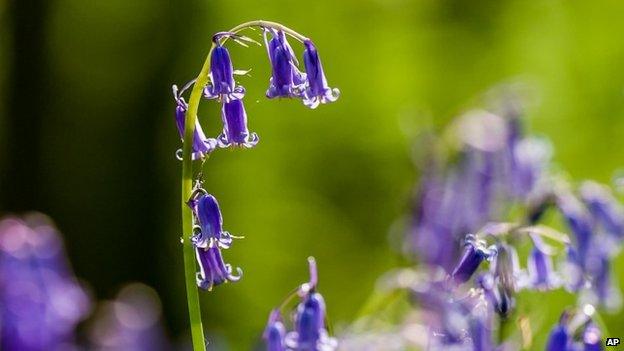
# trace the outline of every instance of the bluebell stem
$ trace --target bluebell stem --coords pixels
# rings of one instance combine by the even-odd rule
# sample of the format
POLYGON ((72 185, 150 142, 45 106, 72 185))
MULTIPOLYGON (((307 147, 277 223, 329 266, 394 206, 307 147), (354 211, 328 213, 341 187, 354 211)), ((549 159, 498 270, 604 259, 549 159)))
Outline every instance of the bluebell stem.
POLYGON ((205 248, 197 247, 196 248, 197 261, 199 262, 200 270, 197 274, 197 285, 202 289, 210 291, 213 287, 226 282, 237 282, 242 276, 242 269, 237 267, 235 274, 231 265, 225 263, 222 257, 221 250, 218 246, 213 246, 205 248))
POLYGON ((224 127, 222 133, 218 138, 218 145, 223 148, 230 147, 230 146, 239 147, 250 148, 256 145, 259 139, 256 133, 250 133, 247 126, 247 115, 242 100, 232 100, 229 102, 224 102, 222 108, 222 119, 224 127))
POLYGON ((190 207, 192 208, 199 223, 199 232, 191 239, 196 247, 206 248, 212 246, 217 245, 222 248, 229 248, 232 241, 232 237, 228 232, 223 230, 223 220, 218 202, 214 196, 205 192, 203 189, 198 189, 196 198, 195 195, 189 202, 190 207))
POLYGON ((276 309, 271 312, 263 337, 267 346, 266 351, 286 351, 285 341, 286 333, 286 329, 282 320, 280 310, 276 309))
POLYGON ((616 237, 619 242, 624 238, 624 207, 617 201, 608 188, 592 181, 585 181, 580 188, 580 194, 582 199, 598 223, 602 225, 607 233, 616 237))
MULTIPOLYGON (((209 153, 215 148, 217 143, 215 139, 207 138, 204 133, 198 120, 196 120, 192 148, 192 157, 194 160, 202 158, 209 153)), ((188 105, 182 96, 192 82, 185 85, 180 92, 175 84, 172 88, 174 97, 176 102, 175 121, 181 139, 185 138, 184 137, 185 121, 188 105)))
MULTIPOLYGON (((236 86, 234 78, 234 71, 229 52, 225 47, 221 45, 219 41, 222 36, 216 34, 213 40, 216 46, 213 50, 210 63, 210 83, 204 89, 204 97, 211 99, 220 99, 225 102, 242 99, 246 90, 241 86, 236 86)), ((227 35, 228 33, 223 34, 227 35)))
POLYGON ((0 329, 0 349, 11 351, 67 350, 75 347, 74 333, 76 325, 87 315, 90 309, 90 302, 88 296, 76 280, 66 260, 62 241, 52 223, 44 215, 34 214, 21 219, 7 218, 0 221, 0 319, 2 327, 0 329))
POLYGON ((266 95, 268 98, 285 97, 301 97, 305 87, 306 79, 306 75, 298 70, 298 63, 293 51, 287 40, 286 35, 283 31, 270 30, 272 34, 271 40, 267 41, 267 34, 268 30, 265 30, 264 36, 267 49, 272 68, 272 75, 266 95))
POLYGON ((544 173, 552 155, 552 148, 550 143, 545 139, 533 137, 526 137, 514 145, 512 152, 513 161, 510 175, 512 179, 514 193, 522 197, 526 197, 535 187, 539 179, 544 173))
POLYGON ((329 87, 324 72, 317 50, 311 40, 307 39, 303 41, 305 49, 303 55, 303 59, 306 73, 307 85, 304 93, 304 97, 303 101, 305 105, 311 108, 315 108, 322 103, 335 102, 338 98, 340 93, 338 89, 329 87))
POLYGON ((466 282, 471 278, 478 268, 481 262, 496 255, 496 251, 494 247, 488 248, 483 240, 480 240, 473 235, 468 235, 465 241, 464 252, 459 262, 456 266, 451 275, 454 281, 459 284, 466 282))
POLYGON ((498 301, 497 310, 501 316, 506 317, 515 306, 515 301, 514 297, 518 287, 518 283, 520 276, 520 271, 517 252, 513 246, 501 242, 496 245, 497 254, 491 266, 491 270, 496 287, 495 291, 498 301))

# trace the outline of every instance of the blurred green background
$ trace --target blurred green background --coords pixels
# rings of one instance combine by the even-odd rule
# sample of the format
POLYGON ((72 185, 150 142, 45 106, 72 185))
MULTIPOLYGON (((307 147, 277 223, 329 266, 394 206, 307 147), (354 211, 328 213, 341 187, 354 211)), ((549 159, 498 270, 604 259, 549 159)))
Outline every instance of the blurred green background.
MULTIPOLYGON (((251 129, 262 138, 255 150, 217 151, 205 167, 206 188, 220 200, 227 231, 247 237, 225 253, 227 261, 244 269, 244 280, 201 295, 208 337, 239 351, 256 345, 270 309, 280 303, 285 294, 307 277, 306 257, 313 254, 319 262, 321 285, 334 325, 351 321, 372 289, 379 274, 400 263, 395 235, 396 222, 405 214, 417 173, 412 165, 413 139, 420 129, 432 124, 440 127, 467 108, 492 86, 507 82, 523 82, 533 93, 527 112, 532 131, 551 137, 556 150, 555 160, 576 179, 591 178, 608 183, 624 161, 624 1, 575 1, 361 0, 298 2, 293 1, 31 0, 0 1, 0 210, 4 213, 35 209, 53 216, 66 238, 66 245, 77 276, 89 282, 98 298, 111 298, 124 283, 139 280, 156 288, 163 301, 167 328, 174 339, 186 338, 186 310, 179 239, 179 163, 173 155, 180 144, 174 124, 171 83, 182 84, 196 76, 209 46, 211 34, 255 18, 279 21, 311 37, 319 49, 330 85, 342 89, 339 102, 310 111, 297 101, 269 101, 264 98, 270 72, 264 48, 230 46, 236 68, 254 70, 240 81, 249 91, 245 99, 251 129)), ((536 328, 550 328, 570 297, 560 292, 530 302, 544 319, 536 328)), ((220 118, 216 103, 204 103, 199 114, 205 129, 215 136, 220 130, 220 118)), ((624 315, 606 317, 613 336, 623 336, 624 315)), ((624 259, 619 259, 618 275, 624 274, 624 259)))

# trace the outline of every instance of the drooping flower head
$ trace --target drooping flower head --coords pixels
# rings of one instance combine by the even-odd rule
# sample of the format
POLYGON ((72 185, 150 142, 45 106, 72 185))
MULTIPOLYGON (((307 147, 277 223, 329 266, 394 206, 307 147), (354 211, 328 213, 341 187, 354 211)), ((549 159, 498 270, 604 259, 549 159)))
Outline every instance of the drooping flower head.
POLYGON ((209 248, 196 247, 196 252, 197 260, 201 269, 197 274, 197 285, 202 289, 210 291, 213 287, 226 282, 235 282, 241 279, 242 275, 242 269, 237 267, 235 273, 232 266, 224 262, 221 252, 221 249, 217 246, 207 247, 209 248))
POLYGON ((250 148, 254 146, 258 143, 259 139, 256 133, 250 133, 247 126, 247 115, 242 100, 230 100, 232 101, 222 103, 222 120, 224 125, 222 134, 218 138, 218 145, 223 148, 231 146, 238 147, 250 148))
POLYGON ((456 283, 460 284, 469 280, 477 270, 481 262, 496 255, 496 249, 493 247, 487 248, 485 242, 476 238, 474 235, 467 235, 463 254, 459 262, 453 271, 451 276, 456 283))
POLYGON ((303 58, 307 80, 307 86, 304 93, 304 97, 303 101, 305 105, 311 108, 316 108, 319 104, 324 103, 332 102, 337 100, 340 93, 338 88, 329 88, 317 50, 311 40, 307 39, 304 42, 305 49, 303 54, 303 58))
POLYGON ((302 300, 297 307, 294 319, 295 326, 295 330, 287 335, 287 345, 292 348, 299 351, 330 351, 335 349, 336 345, 336 340, 330 337, 325 327, 326 306, 322 295, 316 291, 318 280, 318 276, 315 258, 309 257, 310 281, 302 285, 298 292, 302 295, 302 300))
POLYGON ((551 257, 550 256, 552 250, 536 235, 532 235, 531 237, 534 243, 534 246, 528 257, 527 261, 528 279, 527 284, 531 287, 540 290, 547 290, 558 286, 559 280, 554 271, 551 257))
POLYGON ((265 42, 272 68, 272 75, 266 95, 268 98, 285 97, 300 97, 303 93, 306 75, 298 70, 298 63, 293 51, 287 40, 285 33, 280 30, 270 30, 272 36, 271 40, 267 41, 267 33, 269 30, 265 30, 264 34, 265 38, 265 42))
POLYGON ((263 337, 265 341, 267 346, 266 351, 286 351, 285 341, 286 331, 279 309, 276 309, 271 312, 263 337))
POLYGON ((212 52, 210 64, 210 83, 204 88, 204 96, 209 99, 220 99, 225 102, 233 100, 242 99, 246 90, 241 86, 237 86, 234 79, 234 71, 229 52, 225 46, 221 45, 220 40, 224 35, 231 35, 228 33, 218 33, 212 38, 216 46, 212 52))
MULTIPOLYGON (((196 120, 192 146, 192 159, 194 160, 202 158, 216 148, 216 140, 211 138, 206 137, 198 120, 196 120)), ((174 98, 176 102, 176 108, 175 115, 176 125, 181 139, 184 140, 186 111, 188 110, 188 105, 182 96, 183 94, 194 82, 192 81, 188 83, 179 91, 176 85, 172 87, 174 98)))
POLYGON ((216 199, 213 195, 209 194, 202 189, 196 190, 197 196, 193 196, 189 203, 190 206, 193 210, 199 224, 199 231, 192 239, 195 245, 199 247, 205 248, 216 245, 222 248, 229 248, 232 241, 232 237, 228 232, 223 230, 223 220, 220 208, 216 199))

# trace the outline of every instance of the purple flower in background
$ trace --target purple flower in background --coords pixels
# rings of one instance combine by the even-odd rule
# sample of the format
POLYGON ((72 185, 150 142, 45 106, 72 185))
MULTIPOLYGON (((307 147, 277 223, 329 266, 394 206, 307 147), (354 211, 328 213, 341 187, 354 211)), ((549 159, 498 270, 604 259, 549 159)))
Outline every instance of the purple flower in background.
POLYGON ((534 246, 527 259, 528 280, 527 284, 531 287, 540 290, 547 290, 556 287, 558 284, 559 280, 554 271, 551 256, 550 258, 551 249, 543 243, 540 237, 536 235, 532 235, 531 237, 534 243, 534 246))
POLYGON ((619 241, 624 238, 624 207, 617 201, 608 188, 592 181, 585 181, 580 188, 580 192, 581 198, 597 222, 602 225, 606 233, 613 235, 619 241))
POLYGON ((565 219, 576 240, 576 251, 579 264, 583 267, 585 266, 586 257, 590 246, 592 235, 592 226, 591 217, 581 202, 573 195, 569 193, 561 193, 557 198, 557 206, 565 219))
POLYGON ((267 98, 284 97, 300 97, 303 93, 304 86, 306 81, 306 75, 299 71, 297 61, 293 51, 287 40, 285 33, 282 31, 271 30, 272 38, 268 43, 266 37, 268 30, 266 30, 264 34, 267 49, 272 68, 272 76, 270 80, 269 88, 266 93, 267 98))
POLYGON ((90 302, 88 296, 76 280, 66 259, 63 244, 55 228, 47 217, 39 214, 27 215, 23 220, 15 218, 6 218, 0 222, 0 326, 0 349, 10 351, 34 351, 47 350, 58 351, 72 349, 74 342, 74 328, 90 312, 90 302))
POLYGON ((469 280, 476 271, 483 260, 489 259, 497 254, 494 248, 487 248, 484 241, 478 239, 473 235, 467 235, 466 242, 464 248, 464 252, 459 262, 453 271, 451 276, 456 283, 460 284, 469 280))
POLYGON ((601 332, 599 328, 591 321, 585 328, 583 332, 582 339, 584 347, 583 350, 586 351, 599 351, 603 350, 602 343, 601 332))
POLYGON ((243 98, 245 91, 242 86, 236 86, 234 78, 234 71, 228 50, 223 46, 219 44, 219 38, 215 38, 215 42, 217 46, 213 50, 211 58, 210 75, 210 82, 204 89, 204 96, 209 99, 220 99, 226 102, 243 98))
POLYGON ((172 350, 167 339, 162 323, 162 310, 160 300, 156 292, 148 286, 138 283, 133 283, 123 288, 114 300, 101 303, 97 310, 94 319, 89 323, 88 333, 91 346, 88 350, 105 351, 163 351, 172 350))
MULTIPOLYGON (((216 140, 211 138, 207 138, 204 133, 198 120, 196 120, 192 146, 192 158, 193 160, 202 158, 213 150, 216 146, 216 140)), ((181 139, 184 140, 185 124, 185 119, 188 105, 182 96, 183 93, 192 85, 193 81, 188 83, 179 91, 176 85, 172 86, 174 98, 177 104, 175 115, 176 125, 181 139)))
POLYGON ((340 92, 337 88, 329 88, 318 53, 313 43, 309 39, 304 41, 305 51, 304 49, 303 58, 307 80, 307 86, 304 93, 304 97, 303 101, 305 105, 311 108, 316 108, 319 104, 324 103, 332 102, 337 100, 340 92))
POLYGON ((197 285, 202 289, 210 291, 213 287, 226 282, 237 282, 242 276, 242 269, 236 268, 237 273, 233 274, 233 269, 231 265, 225 263, 222 257, 221 250, 218 246, 214 246, 206 248, 196 247, 196 256, 201 270, 197 274, 197 285))
POLYGON ((205 248, 217 245, 222 248, 229 248, 232 241, 232 237, 228 232, 223 230, 223 220, 218 202, 214 196, 207 193, 202 189, 197 197, 194 197, 189 203, 199 223, 200 231, 192 239, 195 246, 205 248))
POLYGON ((265 341, 267 346, 266 351, 286 351, 285 341, 286 331, 280 312, 276 309, 271 312, 263 337, 265 341))
POLYGON ((552 329, 549 336, 546 347, 546 351, 567 351, 571 350, 598 351, 603 350, 602 334, 599 328, 592 320, 592 314, 596 311, 592 305, 585 305, 582 310, 571 314, 570 311, 565 311, 562 315, 559 322, 552 329))
POLYGON ((568 351, 568 346, 571 342, 569 333, 567 332, 566 328, 562 323, 558 323, 550 332, 546 347, 546 351, 568 351))
POLYGON ((238 147, 250 148, 254 146, 258 143, 259 139, 256 133, 250 133, 247 126, 247 115, 242 100, 231 100, 233 101, 223 103, 222 110, 223 132, 218 138, 218 145, 223 148, 231 146, 238 147))

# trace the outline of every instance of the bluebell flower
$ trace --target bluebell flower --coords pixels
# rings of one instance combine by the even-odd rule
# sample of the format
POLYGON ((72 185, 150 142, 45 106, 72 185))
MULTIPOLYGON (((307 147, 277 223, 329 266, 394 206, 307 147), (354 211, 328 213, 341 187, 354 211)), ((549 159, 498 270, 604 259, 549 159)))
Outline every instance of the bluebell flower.
POLYGON ((583 350, 586 351, 599 351, 603 350, 602 343, 603 345, 600 329, 592 322, 588 323, 583 332, 582 339, 584 347, 583 350))
POLYGON ((39 214, 30 214, 23 219, 13 218, 6 218, 0 221, 0 325, 0 349, 11 351, 67 350, 76 347, 74 332, 77 324, 89 314, 91 303, 86 293, 75 277, 67 261, 62 241, 56 229, 47 217, 39 214))
POLYGON ((224 125, 222 134, 218 138, 218 145, 223 148, 231 146, 238 147, 250 148, 256 145, 259 139, 256 133, 250 133, 247 126, 247 115, 242 100, 230 100, 232 101, 222 103, 222 120, 224 125))
POLYGON ((267 346, 266 351, 286 351, 285 340, 286 333, 286 329, 282 320, 281 315, 278 309, 276 309, 271 312, 263 337, 267 346))
POLYGON ((618 239, 618 241, 624 239, 624 208, 614 196, 608 188, 592 181, 585 181, 580 188, 580 192, 581 198, 586 205, 598 224, 602 225, 605 231, 618 239))
POLYGON ((206 193, 202 188, 197 196, 193 196, 189 203, 199 223, 199 233, 193 236, 192 240, 195 246, 205 248, 216 245, 222 248, 229 248, 232 241, 232 237, 228 232, 223 230, 223 220, 219 205, 216 199, 213 195, 206 193))
POLYGON ((105 301, 100 304, 94 317, 88 325, 90 345, 86 350, 111 351, 169 351, 174 349, 169 342, 162 323, 162 317, 161 302, 156 291, 148 286, 138 283, 132 283, 121 290, 114 300, 105 301))
POLYGON ((570 193, 564 192, 559 194, 558 194, 556 202, 559 209, 566 221, 575 238, 577 258, 581 266, 584 267, 587 255, 591 242, 593 231, 591 218, 588 212, 581 202, 573 195, 570 193))
POLYGON ((532 236, 534 246, 530 253, 527 260, 528 280, 527 284, 531 287, 540 290, 547 290, 558 286, 559 280, 554 271, 551 257, 550 256, 550 250, 538 236, 532 236))
POLYGON ((306 75, 299 71, 297 61, 293 51, 287 40, 285 33, 282 31, 271 30, 272 36, 271 40, 267 42, 266 36, 268 31, 267 29, 264 34, 267 49, 272 68, 272 75, 266 95, 268 98, 283 97, 300 97, 303 93, 306 81, 306 75))
POLYGON ((559 322, 550 332, 546 347, 546 351, 569 351, 568 346, 571 342, 570 336, 566 328, 566 326, 559 322))
POLYGON ((197 285, 202 289, 210 291, 213 287, 226 282, 237 282, 242 276, 242 269, 236 267, 236 273, 234 273, 231 265, 225 263, 222 257, 221 250, 218 246, 207 247, 209 248, 196 247, 196 256, 201 270, 197 274, 197 285))
POLYGON ((451 275, 454 281, 459 284, 463 283, 469 280, 476 271, 481 263, 481 262, 494 256, 496 252, 494 248, 487 248, 485 242, 477 239, 474 235, 468 235, 466 241, 463 254, 459 262, 456 266, 451 275))
POLYGON ((303 100, 304 104, 311 108, 316 108, 319 104, 324 103, 332 102, 337 100, 340 93, 337 88, 329 88, 318 53, 313 43, 308 39, 304 41, 304 48, 303 59, 306 73, 307 85, 304 93, 303 100))
POLYGON ((217 36, 215 39, 216 46, 212 52, 210 71, 210 82, 204 89, 204 96, 209 99, 220 99, 225 102, 241 99, 243 98, 245 91, 242 86, 237 86, 234 79, 234 71, 229 52, 226 48, 219 43, 219 39, 217 36))
MULTIPOLYGON (((204 133, 198 120, 196 120, 192 146, 192 159, 194 160, 202 158, 211 152, 215 148, 217 143, 215 139, 207 138, 204 133)), ((176 125, 181 139, 184 139, 186 113, 188 109, 188 105, 182 96, 183 94, 193 82, 189 82, 182 90, 178 91, 178 87, 174 84, 172 88, 174 97, 176 104, 176 108, 175 115, 176 125)))
POLYGON ((515 306, 515 294, 518 288, 518 283, 521 276, 517 252, 513 246, 501 242, 496 245, 497 254, 491 266, 491 273, 495 286, 494 291, 497 301, 497 311, 501 316, 506 317, 515 306))
MULTIPOLYGON (((335 339, 330 337, 325 326, 326 306, 323 298, 317 290, 318 275, 315 260, 311 257, 309 258, 310 278, 309 282, 302 284, 298 290, 298 293, 302 300, 298 305, 294 317, 294 330, 286 334, 285 341, 286 350, 301 351, 332 351, 336 349, 337 343, 335 339)), ((265 341, 270 351, 276 351, 283 350, 279 341, 281 339, 282 331, 279 324, 275 330, 275 324, 278 319, 279 312, 273 311, 269 319, 269 324, 265 333, 265 341), (273 350, 269 347, 275 347, 273 350)))

